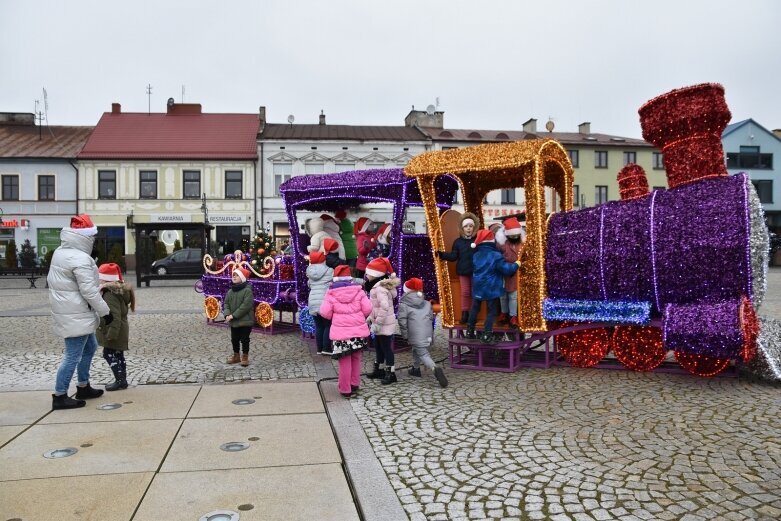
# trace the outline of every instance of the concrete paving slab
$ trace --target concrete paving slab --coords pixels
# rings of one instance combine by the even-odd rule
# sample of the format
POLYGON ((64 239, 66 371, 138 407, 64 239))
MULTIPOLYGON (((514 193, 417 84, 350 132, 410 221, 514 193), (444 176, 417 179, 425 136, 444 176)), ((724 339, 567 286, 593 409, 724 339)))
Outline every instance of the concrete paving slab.
POLYGON ((70 476, 144 472, 157 470, 182 421, 177 419, 165 420, 151 420, 41 425, 35 425, 0 450, 0 481, 70 476), (72 456, 59 459, 48 459, 42 456, 48 451, 67 447, 77 448, 78 452, 72 456))
POLYGON ((262 383, 204 386, 187 418, 206 417, 270 415, 278 414, 320 413, 324 411, 316 383, 312 382, 297 382, 293 383, 272 382, 262 383), (238 399, 253 399, 254 403, 246 405, 236 405, 231 402, 238 399))
POLYGON ((144 473, 106 475, 99 478, 99 483, 94 476, 86 476, 40 479, 5 482, 0 483, 0 519, 79 521, 89 520, 112 521, 128 521, 137 506, 154 474, 150 472, 144 473), (77 493, 77 491, 94 491, 90 493, 77 493))
POLYGON ((160 471, 167 472, 297 465, 342 462, 325 413, 298 415, 186 419, 160 471), (228 442, 244 442, 249 444, 248 448, 239 452, 227 452, 220 449, 220 445, 228 442))
POLYGON ((29 426, 23 425, 16 425, 14 426, 0 426, 0 447, 1 447, 10 440, 29 426))
POLYGON ((130 420, 148 420, 185 418, 201 386, 183 385, 171 385, 169 386, 154 386, 132 387, 125 390, 106 393, 99 398, 89 400, 85 407, 74 410, 61 410, 53 411, 40 422, 42 424, 96 422, 130 420), (109 410, 101 410, 97 408, 108 404, 121 404, 120 408, 109 410))
POLYGON ((20 391, 18 392, 10 392, 0 393, 0 425, 28 425, 34 423, 50 411, 52 404, 51 391, 20 391))
POLYGON ((160 474, 156 476, 135 516, 134 521, 155 521, 161 519, 169 521, 190 521, 199 519, 204 514, 218 510, 228 510, 239 513, 241 521, 276 520, 292 521, 333 520, 347 521, 359 519, 341 466, 337 464, 325 464, 300 467, 285 467, 242 469, 160 474))

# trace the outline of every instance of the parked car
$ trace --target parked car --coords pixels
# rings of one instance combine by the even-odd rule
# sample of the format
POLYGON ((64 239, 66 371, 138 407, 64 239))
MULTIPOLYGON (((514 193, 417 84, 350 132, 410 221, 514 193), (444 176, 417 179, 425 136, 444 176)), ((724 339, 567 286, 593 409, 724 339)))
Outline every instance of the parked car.
POLYGON ((175 274, 203 274, 203 270, 201 249, 195 248, 186 248, 177 251, 167 256, 152 263, 150 272, 160 275, 175 274))

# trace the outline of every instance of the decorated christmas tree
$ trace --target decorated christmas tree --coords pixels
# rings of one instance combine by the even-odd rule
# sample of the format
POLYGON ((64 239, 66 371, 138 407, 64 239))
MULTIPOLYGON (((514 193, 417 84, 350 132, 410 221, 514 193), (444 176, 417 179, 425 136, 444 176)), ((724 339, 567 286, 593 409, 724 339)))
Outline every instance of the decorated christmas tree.
POLYGON ((263 269, 263 260, 267 257, 273 257, 277 254, 276 247, 276 242, 271 234, 270 234, 265 231, 259 230, 252 241, 251 252, 251 263, 255 269, 263 273, 269 271, 263 269))

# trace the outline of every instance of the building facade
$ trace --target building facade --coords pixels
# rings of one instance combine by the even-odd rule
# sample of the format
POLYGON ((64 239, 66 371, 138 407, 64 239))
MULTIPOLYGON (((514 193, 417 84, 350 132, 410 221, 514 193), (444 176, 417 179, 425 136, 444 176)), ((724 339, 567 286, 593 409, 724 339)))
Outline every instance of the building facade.
POLYGON ((781 233, 781 183, 778 178, 781 168, 775 160, 776 156, 781 157, 781 130, 770 131, 752 119, 747 119, 728 125, 722 135, 722 144, 725 152, 728 172, 732 175, 745 171, 749 176, 756 189, 765 212, 765 220, 770 230, 777 234, 781 233))
MULTIPOLYGON (((98 227, 98 254, 108 257, 111 250, 122 249, 129 270, 134 268, 136 246, 131 227, 137 223, 199 223, 208 222, 214 226, 210 237, 212 254, 224 254, 241 247, 254 234, 255 172, 257 156, 256 140, 259 124, 256 114, 203 114, 199 104, 175 104, 170 99, 167 113, 123 113, 119 104, 114 104, 110 113, 105 113, 78 157, 79 181, 78 185, 79 211, 89 213, 98 227)), ((200 241, 195 234, 185 236, 184 230, 167 230, 158 237, 170 252, 177 239, 183 247, 200 247, 200 241)))
POLYGON ((77 170, 75 159, 92 131, 92 127, 52 126, 38 126, 32 113, 0 113, 0 177, 2 188, 0 195, 0 262, 4 262, 9 241, 14 240, 18 250, 26 239, 34 246, 38 257, 43 258, 60 245, 59 236, 62 228, 69 225, 70 219, 77 211, 77 170))

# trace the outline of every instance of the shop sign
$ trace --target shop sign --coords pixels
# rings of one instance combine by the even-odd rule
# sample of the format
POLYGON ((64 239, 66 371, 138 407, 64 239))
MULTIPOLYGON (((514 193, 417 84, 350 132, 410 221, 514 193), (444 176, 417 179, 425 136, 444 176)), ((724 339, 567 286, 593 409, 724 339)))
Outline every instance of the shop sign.
POLYGON ((189 214, 150 214, 150 223, 188 223, 192 222, 191 215, 189 214))
POLYGON ((21 220, 13 219, 5 219, 0 221, 0 227, 9 228, 15 228, 20 227, 24 229, 29 228, 29 219, 19 219, 21 220))
POLYGON ((510 216, 517 215, 521 213, 525 212, 525 208, 514 207, 506 208, 487 208, 483 207, 483 214, 488 217, 494 216, 492 217, 510 216))
POLYGON ((37 228, 37 247, 39 256, 45 256, 48 252, 53 250, 60 246, 60 228, 37 228))
POLYGON ((238 224, 242 224, 247 223, 248 219, 247 215, 213 215, 209 215, 209 223, 212 224, 225 225, 238 224))

